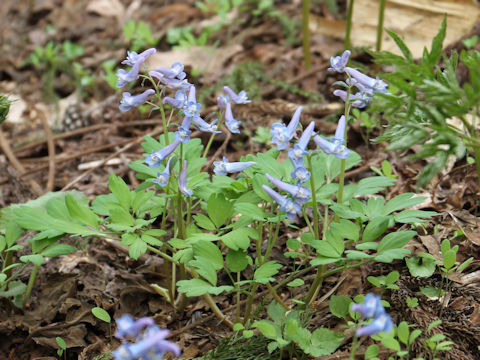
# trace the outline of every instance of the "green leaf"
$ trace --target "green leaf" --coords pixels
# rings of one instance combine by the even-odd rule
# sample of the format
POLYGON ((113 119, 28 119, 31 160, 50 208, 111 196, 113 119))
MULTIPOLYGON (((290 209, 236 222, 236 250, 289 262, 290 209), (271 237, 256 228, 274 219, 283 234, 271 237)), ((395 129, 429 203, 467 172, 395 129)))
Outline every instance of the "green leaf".
POLYGON ((278 334, 280 333, 280 329, 273 323, 271 321, 265 320, 259 320, 261 321, 256 321, 253 323, 251 327, 254 328, 258 329, 264 336, 270 339, 276 339, 278 334))
POLYGON ((314 240, 311 245, 312 247, 316 249, 317 254, 319 254, 323 257, 325 257, 337 259, 341 257, 343 253, 339 253, 337 250, 329 241, 325 240, 314 240))
POLYGON ((317 357, 329 355, 336 351, 344 339, 344 335, 325 328, 319 328, 313 332, 311 338, 311 342, 312 346, 309 350, 309 354, 314 355, 312 356, 317 357))
POLYGON ((130 209, 132 202, 132 195, 129 188, 123 180, 123 179, 119 177, 112 173, 109 178, 109 188, 119 202, 123 209, 127 211, 130 209))
POLYGON ((344 238, 355 241, 356 242, 358 241, 359 237, 360 230, 357 224, 351 221, 343 219, 339 219, 341 220, 338 222, 332 223, 330 227, 339 237, 344 238))
POLYGON ((414 330, 410 333, 409 341, 409 344, 413 344, 413 343, 422 333, 422 331, 418 329, 414 330))
POLYGON ((214 286, 218 285, 217 284, 217 274, 215 269, 211 266, 211 262, 207 259, 201 256, 196 256, 194 260, 191 260, 187 265, 195 267, 198 274, 208 281, 214 286))
POLYGON ((287 282, 287 286, 292 287, 296 287, 304 285, 305 281, 299 278, 296 279, 288 283, 287 282))
POLYGON ((109 323, 111 322, 111 318, 108 312, 105 310, 99 307, 93 307, 91 311, 94 316, 99 319, 107 323, 109 323))
POLYGON ((287 240, 286 244, 288 248, 295 251, 296 250, 300 249, 301 245, 300 241, 298 239, 294 238, 291 238, 287 240))
POLYGON ((330 311, 334 316, 345 319, 346 316, 349 312, 350 305, 353 301, 349 297, 345 296, 339 296, 333 295, 330 300, 330 301, 329 305, 330 311))
POLYGON ((377 251, 380 254, 388 250, 395 249, 399 249, 406 245, 417 233, 411 230, 405 230, 387 234, 380 242, 377 251))
POLYGON ((210 218, 205 215, 201 213, 194 215, 193 218, 194 219, 196 224, 200 227, 207 230, 215 230, 216 228, 215 224, 210 220, 210 218))
POLYGON ((203 240, 199 241, 192 245, 194 257, 202 257, 206 259, 210 262, 210 266, 215 270, 219 270, 223 268, 224 264, 223 261, 223 257, 221 252, 217 245, 211 242, 203 240))
POLYGON ((428 277, 432 276, 435 271, 436 267, 436 259, 430 254, 425 253, 421 253, 417 255, 409 258, 404 258, 411 275, 417 277, 428 277))
POLYGON ((20 260, 23 262, 30 262, 37 266, 41 266, 42 265, 44 261, 44 257, 41 255, 37 254, 33 254, 31 255, 25 255, 20 257, 20 260))
POLYGON ((267 312, 270 317, 274 322, 275 324, 280 325, 283 323, 284 318, 286 314, 286 310, 284 309, 282 305, 281 305, 275 301, 272 301, 268 307, 267 312))
POLYGON ((377 357, 380 351, 379 345, 373 344, 366 349, 365 354, 365 360, 368 360, 373 359, 377 357))
POLYGON ((19 238, 24 232, 24 228, 23 230, 15 221, 10 221, 12 222, 9 222, 6 228, 5 237, 4 239, 6 243, 7 247, 11 247, 19 238))
POLYGON ((258 238, 258 234, 256 230, 252 228, 248 227, 241 227, 230 232, 222 236, 221 237, 222 242, 232 250, 247 249, 251 243, 250 238, 254 238, 254 239, 258 238))
POLYGON ((74 252, 77 250, 72 246, 67 244, 63 244, 57 243, 49 246, 42 251, 41 254, 44 257, 54 257, 62 255, 66 255, 74 252))
POLYGON ((397 249, 393 249, 384 251, 382 253, 375 256, 375 260, 380 261, 378 262, 390 263, 394 260, 400 259, 400 260, 404 258, 406 254, 410 254, 410 250, 401 248, 397 249))
POLYGON ((407 223, 411 224, 418 223, 423 223, 426 221, 423 219, 428 219, 432 217, 432 216, 436 216, 440 215, 440 214, 434 211, 412 210, 405 210, 401 212, 394 215, 394 218, 395 222, 402 223, 407 223))
POLYGON ((134 241, 133 243, 129 245, 129 256, 134 259, 137 260, 142 254, 146 253, 147 249, 147 244, 143 241, 137 236, 135 236, 134 241))
POLYGON ((442 52, 443 46, 443 42, 445 38, 446 34, 446 20, 447 18, 445 13, 440 29, 439 30, 439 31, 432 41, 431 51, 430 52, 428 56, 428 60, 430 65, 433 66, 437 64, 440 59, 442 52))
POLYGON ((184 293, 189 297, 198 296, 202 295, 207 294, 212 287, 210 284, 203 280, 199 279, 192 279, 188 280, 182 280, 177 282, 177 288, 179 292, 184 293))
POLYGON ((455 252, 452 248, 444 253, 443 254, 443 264, 444 266, 447 270, 452 268, 455 264, 456 260, 456 250, 455 252))
POLYGON ((399 279, 400 275, 398 271, 392 271, 386 276, 385 281, 387 285, 389 285, 393 284, 399 279))
POLYGON ((248 254, 245 251, 241 250, 234 250, 230 249, 225 258, 225 262, 232 272, 240 272, 244 270, 247 266, 249 262, 248 254))
POLYGON ((401 347, 398 341, 391 337, 383 337, 381 341, 382 345, 389 349, 396 351, 400 351, 401 349, 401 347))
POLYGON ((213 193, 209 198, 207 204, 207 209, 208 215, 217 228, 221 227, 224 224, 231 214, 233 207, 232 203, 225 199, 224 195, 220 193, 213 193))
POLYGON ((266 263, 265 263, 261 266, 254 272, 254 276, 253 280, 257 282, 264 283, 266 283, 275 280, 271 277, 277 274, 282 265, 277 263, 274 261, 270 261, 266 263))
POLYGON ((8 286, 8 290, 4 291, 0 291, 0 297, 13 297, 24 294, 27 287, 23 282, 19 281, 11 281, 8 286))
POLYGON ((245 216, 247 216, 253 219, 254 220, 263 221, 266 217, 266 215, 262 209, 261 209, 256 205, 248 203, 240 203, 236 202, 234 207, 236 212, 245 216))
POLYGON ((473 259, 473 257, 470 257, 470 258, 466 260, 456 268, 457 273, 458 272, 461 272, 463 270, 472 263, 473 259))
POLYGON ((407 346, 409 345, 409 327, 407 322, 406 321, 402 321, 397 327, 397 336, 400 341, 407 346))
POLYGON ((423 196, 417 196, 413 193, 404 193, 396 196, 386 203, 383 212, 384 215, 388 215, 396 211, 417 205, 423 202, 427 198, 423 196))
POLYGON ((412 54, 411 52, 401 38, 394 32, 387 29, 384 30, 388 33, 388 34, 395 42, 408 62, 412 62, 413 60, 412 54))
POLYGON ((374 242, 387 230, 389 221, 389 217, 385 216, 379 216, 370 221, 365 228, 362 235, 362 242, 374 242))
POLYGON ((65 341, 60 337, 56 337, 56 339, 57 345, 61 348, 59 349, 65 350, 67 349, 67 345, 65 341))
POLYGON ((128 211, 123 208, 119 207, 115 207, 117 208, 111 208, 109 212, 110 216, 110 219, 114 224, 126 226, 134 226, 135 224, 134 218, 132 216, 128 211))
POLYGON ((70 193, 65 196, 65 202, 69 212, 70 216, 75 220, 83 224, 88 225, 94 228, 98 228, 98 223, 99 219, 87 206, 77 201, 70 193))

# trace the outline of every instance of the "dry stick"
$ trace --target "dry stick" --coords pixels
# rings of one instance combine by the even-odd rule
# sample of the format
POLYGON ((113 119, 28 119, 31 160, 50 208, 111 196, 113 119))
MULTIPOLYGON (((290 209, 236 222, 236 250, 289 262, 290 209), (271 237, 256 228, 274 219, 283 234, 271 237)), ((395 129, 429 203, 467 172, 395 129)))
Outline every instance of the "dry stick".
MULTIPOLYGON (((21 176, 25 176, 29 175, 25 172, 25 169, 16 157, 13 152, 2 130, 0 128, 0 147, 3 151, 13 166, 19 171, 21 176)), ((43 191, 39 184, 33 179, 29 177, 27 177, 31 187, 34 193, 39 196, 43 194, 43 191)))
POLYGON ((82 179, 90 174, 94 171, 99 167, 103 165, 109 160, 115 157, 129 149, 129 148, 142 142, 145 136, 150 136, 152 137, 161 133, 163 130, 161 127, 145 135, 130 141, 125 146, 103 160, 94 167, 83 173, 76 178, 61 189, 62 192, 70 188, 77 183, 82 179))
MULTIPOLYGON (((159 120, 154 120, 150 120, 134 121, 116 124, 98 124, 89 126, 74 130, 54 136, 53 141, 57 140, 64 139, 75 136, 101 129, 113 127, 119 128, 124 127, 130 127, 140 125, 158 125, 159 120)), ((35 147, 43 144, 47 141, 44 139, 14 149, 15 153, 21 152, 35 147)))
POLYGON ((226 135, 226 137, 223 143, 217 150, 211 158, 210 160, 205 163, 204 168, 206 168, 210 167, 212 163, 216 160, 221 153, 223 151, 224 151, 231 137, 231 135, 230 131, 225 131, 226 135))
POLYGON ((45 131, 47 141, 48 155, 48 162, 49 168, 46 187, 46 191, 52 191, 54 186, 55 172, 55 147, 52 132, 45 115, 42 111, 34 107, 41 119, 41 121, 45 131))

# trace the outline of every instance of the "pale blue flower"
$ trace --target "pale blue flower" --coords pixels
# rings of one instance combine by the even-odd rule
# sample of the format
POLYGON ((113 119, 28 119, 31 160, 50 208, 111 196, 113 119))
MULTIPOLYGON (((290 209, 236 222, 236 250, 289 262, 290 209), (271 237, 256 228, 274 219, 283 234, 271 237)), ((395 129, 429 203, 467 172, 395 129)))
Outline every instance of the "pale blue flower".
POLYGON ((224 89, 228 94, 230 98, 234 104, 246 104, 251 102, 251 100, 248 100, 247 94, 245 90, 240 91, 237 95, 230 87, 224 85, 224 89))
MULTIPOLYGON (((358 91, 360 92, 358 92, 354 94, 350 94, 350 103, 353 107, 360 108, 360 109, 366 107, 366 106, 371 99, 371 96, 364 92, 358 91)), ((340 97, 345 103, 348 95, 347 91, 343 90, 335 90, 333 93, 334 95, 340 97)))
POLYGON ((138 62, 143 63, 149 57, 153 54, 157 52, 155 48, 151 48, 146 50, 139 54, 133 51, 131 52, 127 51, 127 56, 126 60, 122 61, 121 64, 124 64, 130 66, 135 66, 138 62))
POLYGON ((184 160, 182 169, 181 170, 178 179, 178 187, 179 189, 182 193, 183 194, 188 197, 191 197, 193 193, 187 186, 187 162, 188 161, 184 160))
POLYGON ((194 125, 199 131, 211 133, 221 133, 221 131, 217 130, 217 125, 215 124, 219 121, 217 119, 213 121, 209 124, 206 122, 200 117, 196 117, 194 118, 193 119, 194 125))
POLYGON ((158 67, 152 70, 160 74, 165 78, 182 80, 186 78, 186 73, 182 70, 184 70, 184 66, 179 62, 175 62, 171 67, 172 68, 158 67))
POLYGON ((180 141, 182 144, 186 144, 190 139, 189 135, 191 134, 191 130, 182 126, 180 126, 176 132, 174 134, 175 139, 180 141))
POLYGON ((302 106, 298 107, 293 116, 287 127, 282 123, 274 123, 271 131, 272 139, 271 143, 277 145, 277 149, 282 150, 287 148, 291 139, 296 135, 296 130, 298 126, 300 120, 300 116, 303 108, 302 106))
POLYGON ((307 154, 306 148, 314 132, 315 123, 312 121, 307 127, 302 134, 299 140, 294 146, 293 148, 288 151, 289 158, 294 166, 295 167, 299 166, 303 164, 303 156, 307 154))
POLYGON ((187 104, 184 109, 185 116, 198 117, 200 116, 199 111, 201 107, 201 104, 196 102, 188 101, 187 104))
POLYGON ((294 219, 297 217, 297 213, 301 210, 301 206, 297 203, 294 202, 290 199, 281 195, 267 185, 262 185, 263 190, 279 205, 282 211, 286 211, 286 217, 290 219, 294 219))
POLYGON ((179 90, 188 89, 191 85, 186 79, 182 79, 182 80, 175 78, 168 78, 164 76, 160 73, 156 71, 153 70, 148 73, 153 77, 158 79, 163 84, 167 87, 174 90, 179 90))
POLYGON ((115 333, 115 337, 120 339, 127 336, 132 338, 137 337, 142 330, 147 327, 155 324, 153 319, 147 317, 143 317, 135 321, 132 316, 128 314, 125 314, 120 317, 116 319, 117 329, 115 333))
POLYGON ((345 67, 345 72, 347 73, 360 84, 368 88, 375 93, 385 93, 388 85, 382 80, 378 78, 373 78, 368 76, 355 69, 349 67, 345 67))
POLYGON ((342 115, 339 120, 336 130, 335 135, 329 140, 332 142, 336 145, 344 145, 345 143, 346 120, 346 119, 344 115, 342 115))
POLYGON ((164 339, 166 339, 170 332, 167 330, 160 329, 157 325, 153 325, 148 327, 146 332, 142 339, 134 343, 125 342, 113 352, 114 358, 116 360, 127 360, 150 359, 150 360, 157 359, 162 359, 165 353, 170 352, 179 357, 181 353, 179 346, 172 342, 164 339))
POLYGON ((293 185, 282 181, 271 176, 267 172, 266 176, 269 181, 280 190, 288 193, 295 198, 295 201, 300 204, 307 203, 311 194, 311 190, 303 186, 299 185, 293 185))
POLYGON ((155 93, 155 90, 151 89, 149 89, 143 92, 143 93, 136 96, 132 96, 129 92, 124 92, 122 96, 122 99, 120 103, 119 109, 124 112, 129 111, 132 106, 136 107, 145 103, 149 97, 155 93))
POLYGON ((233 133, 240 133, 239 127, 241 123, 240 121, 235 120, 232 113, 231 104, 229 101, 226 106, 225 117, 225 124, 230 132, 233 133))
POLYGON ((378 313, 380 309, 383 309, 380 296, 378 296, 372 293, 368 293, 364 298, 363 303, 359 304, 360 303, 354 303, 351 308, 352 312, 357 312, 361 314, 363 319, 368 319, 374 317, 376 313, 378 313))
POLYGON ((186 88, 182 90, 178 90, 175 95, 175 98, 169 97, 164 97, 162 101, 163 104, 168 104, 178 109, 183 109, 183 108, 187 102, 186 88))
POLYGON ((123 69, 119 69, 117 72, 118 81, 116 87, 119 88, 123 88, 127 82, 131 82, 137 80, 139 76, 139 73, 142 62, 138 61, 134 65, 130 70, 131 71, 127 72, 123 69))
POLYGON ((336 144, 329 141, 318 135, 317 135, 313 138, 318 147, 319 147, 327 154, 332 154, 336 156, 336 157, 340 159, 344 159, 348 158, 350 151, 343 145, 336 144))
POLYGON ((394 327, 393 321, 390 316, 385 312, 384 312, 377 315, 373 320, 373 321, 368 324, 357 329, 356 334, 357 337, 366 336, 370 336, 375 335, 383 331, 384 332, 388 333, 392 331, 394 327))
POLYGON ((341 73, 345 72, 345 68, 348 63, 351 52, 349 50, 345 50, 341 56, 332 57, 330 58, 330 62, 332 67, 328 68, 328 71, 335 71, 341 73))
POLYGON ((152 149, 152 154, 148 155, 145 160, 145 161, 151 169, 152 168, 157 168, 161 166, 161 162, 167 158, 177 147, 181 142, 177 140, 172 143, 166 146, 160 150, 156 152, 155 153, 152 149))
POLYGON ((293 179, 297 179, 297 183, 301 184, 302 183, 306 182, 310 177, 310 172, 306 170, 307 169, 303 166, 299 166, 294 169, 294 170, 291 174, 291 175, 293 179))
POLYGON ((354 303, 351 309, 353 312, 357 312, 361 314, 363 319, 373 319, 373 321, 368 324, 357 329, 356 336, 369 336, 377 334, 382 331, 387 332, 387 333, 392 331, 394 326, 390 316, 386 313, 379 296, 370 293, 366 295, 362 304, 354 303))
POLYGON ((228 103, 230 102, 229 97, 224 95, 222 95, 217 97, 217 103, 219 108, 221 109, 225 109, 227 104, 228 103))
POLYGON ((170 157, 163 172, 161 172, 163 173, 157 172, 157 178, 152 180, 155 183, 162 187, 166 186, 168 184, 170 176, 170 161, 171 161, 173 157, 170 157))
POLYGON ((214 164, 214 172, 218 175, 226 175, 229 173, 235 172, 239 172, 244 170, 255 164, 256 163, 251 161, 249 162, 228 162, 227 158, 225 157, 224 156, 222 161, 216 161, 212 164, 214 164))

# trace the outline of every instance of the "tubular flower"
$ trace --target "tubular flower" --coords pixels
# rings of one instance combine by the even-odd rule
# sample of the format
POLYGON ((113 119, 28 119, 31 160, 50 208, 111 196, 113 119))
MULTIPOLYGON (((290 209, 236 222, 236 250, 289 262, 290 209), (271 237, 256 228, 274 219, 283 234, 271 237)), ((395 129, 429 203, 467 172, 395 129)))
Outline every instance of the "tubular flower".
POLYGON ((345 67, 345 72, 348 74, 361 85, 365 86, 365 87, 370 89, 373 93, 385 93, 388 85, 382 80, 378 77, 374 79, 374 78, 368 76, 355 69, 349 67, 345 67))
POLYGON ((239 172, 244 170, 255 164, 255 162, 228 162, 227 158, 225 157, 224 156, 222 161, 216 161, 212 164, 214 164, 214 173, 218 175, 225 175, 229 173, 235 172, 239 172))
POLYGON ((291 219, 295 219, 298 213, 301 209, 300 205, 292 201, 292 200, 281 195, 267 185, 262 185, 262 187, 267 194, 279 205, 281 210, 286 212, 287 218, 291 219))
POLYGON ((175 62, 171 67, 172 68, 158 67, 152 70, 160 74, 164 77, 170 79, 176 79, 181 80, 185 79, 186 75, 186 73, 182 70, 184 70, 184 66, 179 62, 175 62))
POLYGON ((118 80, 116 87, 119 88, 123 88, 127 82, 131 82, 137 80, 139 76, 139 73, 142 62, 138 61, 132 67, 128 73, 123 69, 119 69, 117 72, 118 80))
POLYGON ((298 126, 300 120, 300 116, 303 108, 302 106, 298 107, 293 116, 287 127, 282 123, 274 123, 271 131, 272 139, 271 143, 277 145, 277 149, 282 150, 287 148, 291 139, 296 135, 296 130, 298 126))
POLYGON ((219 131, 218 132, 216 122, 217 124, 218 119, 213 121, 209 124, 206 122, 200 117, 196 117, 194 118, 193 119, 194 125, 199 131, 211 133, 221 133, 221 131, 219 131))
POLYGON ((217 104, 220 109, 225 109, 227 104, 228 103, 230 102, 229 97, 224 95, 222 95, 217 97, 217 104))
POLYGON ((165 353, 170 352, 179 357, 181 353, 179 346, 172 342, 164 339, 168 338, 170 331, 162 329, 155 325, 148 326, 143 335, 138 335, 136 343, 129 343, 125 341, 122 345, 113 352, 114 358, 116 360, 158 359, 162 359, 165 353))
POLYGON ((328 68, 328 71, 335 71, 341 73, 343 73, 347 64, 349 60, 349 57, 351 53, 349 50, 345 50, 341 56, 333 57, 330 58, 330 62, 332 67, 328 68))
POLYGON ((161 162, 167 158, 177 147, 180 143, 180 142, 181 141, 177 140, 172 143, 166 146, 160 150, 156 152, 155 153, 152 149, 152 154, 148 155, 145 160, 145 161, 150 168, 157 168, 161 166, 161 162))
POLYGON ((117 327, 117 331, 115 333, 115 337, 122 338, 127 336, 133 338, 138 336, 141 331, 145 328, 149 326, 154 325, 153 319, 147 317, 143 317, 135 321, 132 316, 128 314, 124 314, 116 320, 117 327))
POLYGON ((230 132, 233 133, 240 133, 239 127, 241 123, 241 122, 236 120, 233 116, 230 102, 229 101, 226 105, 225 118, 225 124, 230 132))
POLYGON ((292 163, 295 167, 303 164, 303 156, 307 154, 306 148, 311 138, 314 133, 314 129, 315 123, 312 121, 307 127, 302 134, 299 140, 294 146, 293 149, 288 150, 288 155, 292 163))
POLYGON ((182 109, 184 107, 187 102, 186 89, 176 91, 175 98, 169 97, 164 97, 163 101, 161 102, 164 104, 168 104, 178 109, 182 109))
POLYGON ((293 179, 297 179, 297 183, 300 184, 306 182, 310 177, 310 172, 306 170, 306 168, 301 165, 297 167, 296 167, 292 173, 291 174, 291 175, 293 179))
POLYGON ((148 73, 153 77, 158 79, 163 84, 167 87, 174 90, 181 90, 189 88, 191 85, 186 79, 182 79, 182 80, 175 78, 168 78, 164 76, 160 73, 156 71, 153 70, 148 73))
MULTIPOLYGON (((360 92, 358 92, 354 94, 350 94, 350 103, 353 107, 360 108, 360 109, 366 107, 366 106, 371 99, 371 96, 364 92, 358 91, 360 92)), ((347 91, 343 90, 335 90, 333 93, 334 95, 340 97, 345 103, 348 95, 347 91)))
POLYGON ((356 336, 369 336, 377 334, 382 331, 387 332, 392 331, 394 325, 390 316, 386 313, 381 301, 380 297, 370 293, 366 295, 362 304, 356 303, 352 305, 352 311, 360 313, 362 315, 362 319, 374 319, 370 323, 357 329, 356 336))
POLYGON ((292 185, 270 176, 267 172, 266 176, 269 181, 280 190, 288 193, 295 198, 295 201, 300 204, 307 203, 311 194, 311 190, 305 187, 298 185, 292 185))
POLYGON ((162 173, 158 172, 157 173, 157 178, 152 180, 152 181, 162 187, 166 186, 168 184, 170 175, 170 161, 171 161, 173 157, 170 157, 163 172, 162 173))
POLYGON ((318 135, 314 136, 314 140, 318 147, 319 147, 326 153, 335 155, 337 158, 344 159, 348 158, 350 151, 344 146, 345 142, 345 133, 346 123, 345 116, 342 115, 337 126, 335 134, 336 135, 331 138, 331 142, 318 135))
POLYGON ((135 66, 138 62, 143 63, 149 57, 155 53, 156 53, 156 49, 154 48, 150 48, 146 50, 139 54, 133 51, 131 52, 127 51, 127 56, 126 60, 124 60, 120 63, 130 66, 135 66))
POLYGON ((240 91, 237 95, 230 87, 224 85, 224 89, 228 94, 234 104, 246 104, 251 102, 251 100, 248 100, 247 94, 245 90, 240 91))
POLYGON ((187 184, 187 162, 188 161, 184 160, 183 166, 180 172, 178 180, 178 187, 179 189, 182 193, 183 194, 188 197, 192 196, 193 193, 192 190, 188 189, 187 184))
POLYGON ((129 111, 132 106, 136 107, 145 103, 149 97, 155 93, 155 90, 151 89, 149 89, 143 92, 143 93, 136 96, 132 96, 129 92, 124 92, 122 96, 122 99, 120 103, 119 109, 124 112, 129 111))
POLYGON ((190 139, 189 135, 191 134, 191 130, 188 129, 181 126, 180 126, 176 132, 174 134, 175 139, 180 141, 183 144, 187 144, 190 139))

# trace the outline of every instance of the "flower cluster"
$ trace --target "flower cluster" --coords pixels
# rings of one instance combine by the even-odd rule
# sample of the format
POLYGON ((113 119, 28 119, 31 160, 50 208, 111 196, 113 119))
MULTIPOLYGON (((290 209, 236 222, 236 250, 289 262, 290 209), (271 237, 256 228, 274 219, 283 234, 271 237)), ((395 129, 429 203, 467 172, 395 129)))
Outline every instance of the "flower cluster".
MULTIPOLYGON (((350 79, 347 79, 347 85, 354 86, 359 90, 354 94, 350 94, 350 99, 352 107, 362 108, 366 106, 375 93, 385 93, 387 89, 387 84, 382 80, 378 78, 372 78, 353 68, 347 66, 351 52, 347 50, 340 56, 330 58, 331 66, 328 70, 340 73, 346 73, 350 79)), ((344 101, 346 101, 348 96, 348 92, 344 90, 336 90, 332 93, 339 97, 344 101)))
POLYGON ((354 303, 351 309, 353 312, 357 312, 361 314, 363 320, 369 319, 373 319, 370 323, 357 329, 356 336, 371 336, 383 331, 389 333, 393 328, 393 322, 390 316, 386 312, 382 304, 379 296, 370 293, 366 295, 362 304, 354 303))
POLYGON ((118 339, 124 338, 122 345, 113 352, 115 360, 155 359, 162 359, 165 353, 169 352, 178 357, 181 353, 180 347, 171 341, 165 340, 169 334, 169 330, 162 329, 157 326, 151 318, 145 317, 139 319, 135 321, 130 315, 125 314, 116 320, 117 328, 115 335, 118 339), (135 342, 130 342, 125 339, 126 336, 131 340, 135 340, 135 342))
POLYGON ((252 102, 248 99, 246 91, 242 90, 237 95, 229 86, 224 86, 224 90, 226 91, 228 95, 222 95, 217 98, 218 107, 221 109, 225 109, 225 124, 228 129, 231 133, 240 133, 239 127, 241 122, 237 120, 233 117, 232 108, 232 104, 246 104, 252 102))

